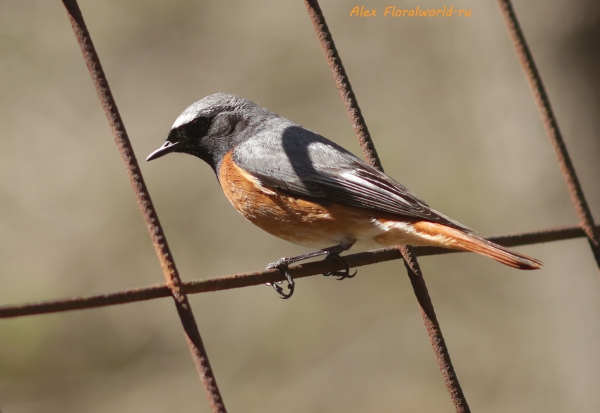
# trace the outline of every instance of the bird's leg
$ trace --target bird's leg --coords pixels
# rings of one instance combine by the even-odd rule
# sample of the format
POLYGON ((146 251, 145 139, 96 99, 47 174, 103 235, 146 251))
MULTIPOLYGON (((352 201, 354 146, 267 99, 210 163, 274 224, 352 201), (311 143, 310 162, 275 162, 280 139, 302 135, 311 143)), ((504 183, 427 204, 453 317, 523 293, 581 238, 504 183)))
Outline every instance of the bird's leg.
POLYGON ((351 278, 356 275, 356 270, 353 274, 349 274, 349 266, 346 260, 342 259, 339 254, 351 248, 355 241, 350 242, 343 242, 337 245, 297 256, 282 258, 267 265, 266 269, 279 269, 286 278, 288 285, 289 293, 284 293, 282 288, 278 285, 280 283, 267 283, 267 285, 271 285, 278 293, 282 299, 287 299, 291 297, 294 291, 295 283, 289 271, 289 265, 299 261, 323 255, 326 255, 326 259, 334 259, 343 261, 346 267, 344 271, 337 271, 324 274, 325 276, 333 275, 341 277, 337 279, 351 278))
POLYGON ((327 255, 325 259, 328 260, 332 259, 344 265, 344 270, 341 270, 330 272, 323 274, 325 276, 336 276, 338 280, 343 280, 349 278, 353 278, 357 274, 357 270, 350 274, 350 270, 349 263, 342 257, 341 257, 339 252, 335 253, 331 253, 327 255))

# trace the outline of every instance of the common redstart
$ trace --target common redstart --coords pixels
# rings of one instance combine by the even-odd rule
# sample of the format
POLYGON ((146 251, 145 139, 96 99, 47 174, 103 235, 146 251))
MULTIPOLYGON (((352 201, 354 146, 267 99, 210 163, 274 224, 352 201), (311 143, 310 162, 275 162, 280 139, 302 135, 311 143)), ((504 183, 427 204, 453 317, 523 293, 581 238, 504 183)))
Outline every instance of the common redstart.
MULTIPOLYGON (((289 273, 288 264, 322 255, 343 261, 339 254, 359 242, 375 246, 414 245, 434 246, 479 253, 511 267, 528 270, 541 268, 540 261, 512 251, 474 235, 472 230, 436 211, 392 178, 361 160, 339 145, 248 100, 231 94, 217 93, 204 98, 186 108, 175 121, 164 144, 148 156, 147 162, 175 151, 190 154, 205 161, 212 167, 228 200, 246 219, 271 234, 300 245, 319 249, 311 253, 281 259, 268 265, 267 269, 278 268, 285 274, 290 292, 286 295, 278 285, 272 284, 284 299, 293 294, 294 282, 289 273)), ((341 278, 353 277, 346 263, 346 270, 333 273, 341 278)))

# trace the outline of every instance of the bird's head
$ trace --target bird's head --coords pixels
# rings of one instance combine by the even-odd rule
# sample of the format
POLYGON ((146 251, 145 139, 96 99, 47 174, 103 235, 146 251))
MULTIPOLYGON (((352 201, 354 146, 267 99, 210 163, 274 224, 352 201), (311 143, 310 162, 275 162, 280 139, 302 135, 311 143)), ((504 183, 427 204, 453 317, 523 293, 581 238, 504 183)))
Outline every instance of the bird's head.
POLYGON ((164 144, 148 156, 146 160, 151 161, 173 152, 185 153, 199 157, 205 161, 215 169, 225 154, 231 150, 233 146, 243 138, 245 129, 255 113, 260 112, 263 108, 247 100, 231 94, 217 93, 206 97, 196 102, 183 111, 176 120, 172 127, 164 144))

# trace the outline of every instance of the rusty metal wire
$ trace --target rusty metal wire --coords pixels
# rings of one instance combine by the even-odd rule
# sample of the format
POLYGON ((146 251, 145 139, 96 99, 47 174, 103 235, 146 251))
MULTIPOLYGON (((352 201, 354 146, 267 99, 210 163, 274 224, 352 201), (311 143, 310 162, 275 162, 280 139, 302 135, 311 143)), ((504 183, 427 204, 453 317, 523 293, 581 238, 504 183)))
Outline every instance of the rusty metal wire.
MULTIPOLYGON (((110 306, 172 296, 182 323, 190 350, 213 412, 226 412, 224 404, 186 294, 233 289, 283 280, 279 270, 245 273, 198 281, 185 282, 181 280, 161 226, 143 179, 128 137, 95 49, 76 0, 63 0, 73 29, 127 170, 128 175, 148 229, 167 283, 101 295, 0 307, 0 318, 7 318, 110 306)), ((600 268, 600 227, 596 226, 557 123, 540 76, 519 24, 510 0, 498 0, 510 34, 541 114, 543 122, 555 151, 570 194, 579 216, 580 226, 552 229, 528 233, 487 238, 503 246, 515 246, 586 237, 600 268)), ((396 259, 403 259, 416 295, 434 352, 451 398, 457 412, 470 412, 469 408, 453 368, 443 336, 416 257, 459 252, 435 247, 403 247, 389 248, 344 256, 351 268, 396 259)), ((317 0, 305 0, 305 4, 366 159, 372 165, 383 170, 379 157, 317 0)), ((289 269, 294 279, 342 269, 342 264, 332 260, 299 264, 289 269)))
POLYGON ((455 407, 456 411, 461 413, 470 411, 470 410, 451 361, 448 349, 443 336, 441 330, 423 275, 414 252, 414 247, 409 246, 405 246, 399 250, 403 257, 415 295, 418 300, 424 322, 429 336, 430 342, 434 350, 443 379, 450 394, 451 400, 455 407))
POLYGON ((594 223, 593 217, 561 133, 548 96, 531 52, 525 38, 510 0, 498 0, 499 5, 515 48, 519 60, 525 72, 526 77, 534 96, 535 101, 541 116, 543 124, 556 154, 561 171, 566 181, 567 187, 579 218, 580 224, 586 235, 598 266, 600 269, 600 246, 599 233, 594 223))
POLYGON ((367 162, 382 171, 384 170, 380 160, 363 116, 340 58, 320 7, 316 0, 305 0, 305 4, 309 15, 313 24, 318 38, 326 57, 327 62, 332 73, 337 87, 347 111, 364 155, 367 162))
MULTIPOLYGON (((167 297, 171 294, 167 284, 158 284, 112 293, 93 296, 16 305, 0 306, 0 319, 95 308, 124 304, 167 297)), ((284 278, 278 270, 259 271, 261 272, 242 273, 201 280, 181 283, 181 290, 186 294, 191 294, 220 291, 259 285, 263 285, 268 282, 284 281, 284 278)), ((486 238, 495 243, 509 247, 528 245, 579 238, 587 236, 579 226, 552 229, 520 234, 492 237, 486 238)), ((397 248, 385 248, 376 250, 343 256, 352 268, 369 265, 403 258, 397 248)), ((312 276, 344 269, 343 264, 333 260, 323 260, 290 267, 291 274, 294 279, 312 276)), ((462 252, 453 250, 434 247, 415 247, 415 251, 418 256, 428 256, 462 252)))
MULTIPOLYGON (((305 0, 306 8, 311 19, 342 99, 352 123, 367 162, 383 172, 383 167, 377 153, 373 142, 355 96, 321 9, 317 0, 305 0)), ((397 248, 404 258, 408 275, 420 306, 424 322, 443 378, 457 412, 465 413, 470 411, 469 407, 451 362, 450 355, 437 320, 432 302, 412 247, 402 245, 397 248)))
POLYGON ((203 385, 208 396, 212 411, 216 413, 226 413, 225 407, 188 299, 181 287, 182 283, 164 233, 143 178, 129 139, 98 56, 76 0, 63 0, 70 21, 92 79, 124 163, 141 211, 146 223, 166 281, 169 292, 174 299, 177 310, 182 323, 190 351, 203 385))

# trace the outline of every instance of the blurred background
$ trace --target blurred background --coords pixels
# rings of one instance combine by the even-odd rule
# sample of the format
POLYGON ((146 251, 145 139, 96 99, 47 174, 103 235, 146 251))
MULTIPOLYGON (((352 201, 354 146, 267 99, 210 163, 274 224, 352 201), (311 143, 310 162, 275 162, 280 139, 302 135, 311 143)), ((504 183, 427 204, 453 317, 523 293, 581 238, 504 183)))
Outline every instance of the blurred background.
MULTIPOLYGON (((321 5, 387 172, 437 209, 488 236, 577 224, 577 217, 496 3, 468 0, 413 0, 390 3, 366 0, 358 5, 380 9, 378 18, 349 18, 349 12, 358 3, 323 1, 321 5), (382 18, 384 7, 425 8, 453 7, 473 10, 470 18, 382 18)), ((0 303, 7 304, 98 294, 164 281, 117 150, 60 0, 3 0, 0 5, 0 303)), ((283 301, 267 286, 191 296, 191 302, 228 409, 232 412, 449 412, 454 411, 436 364, 404 266, 399 261, 360 268, 357 278, 342 282, 319 276, 299 280, 294 299, 283 301)), ((80 4, 136 152, 141 161, 164 140, 175 118, 192 102, 218 91, 239 94, 328 137, 360 155, 358 145, 302 1, 81 0, 80 4)), ((546 262, 542 271, 523 273, 471 254, 421 258, 421 263, 461 384, 474 412, 597 412, 600 408, 600 323, 600 277, 586 240, 581 239, 516 249, 546 262)), ((163 299, 114 307, 0 321, 0 411, 5 412, 209 412, 172 300, 163 299)), ((187 281, 261 269, 277 258, 307 251, 262 232, 247 222, 229 205, 208 165, 187 155, 172 155, 141 166, 183 278, 187 281)), ((544 80, 590 205, 600 220, 599 64, 600 4, 593 0, 515 1, 515 7, 544 80)))

